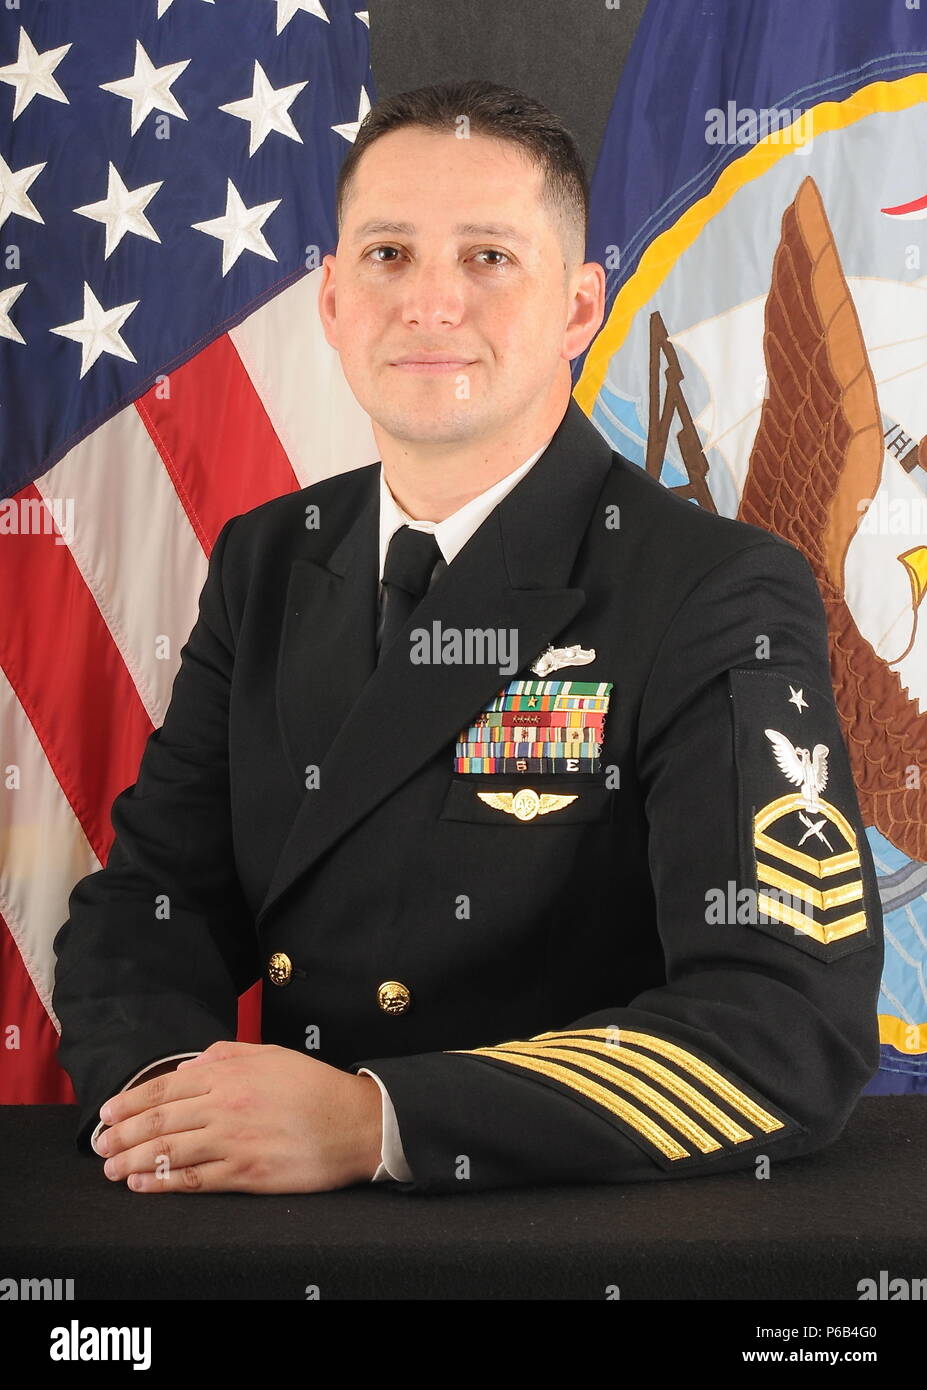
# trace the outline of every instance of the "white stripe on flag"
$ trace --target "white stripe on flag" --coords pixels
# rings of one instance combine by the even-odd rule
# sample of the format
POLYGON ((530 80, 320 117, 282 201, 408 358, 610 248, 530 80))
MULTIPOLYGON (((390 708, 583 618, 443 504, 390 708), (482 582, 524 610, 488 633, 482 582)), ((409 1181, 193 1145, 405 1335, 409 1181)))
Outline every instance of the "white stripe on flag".
POLYGON ((6 789, 0 801, 0 841, 5 846, 0 866, 0 907, 39 997, 56 1027, 60 1029, 51 1006, 55 959, 52 947, 53 938, 67 917, 67 900, 75 881, 101 867, 57 779, 34 730, 4 672, 0 668, 0 724, 9 748, 14 750, 20 785, 16 790, 6 789))
POLYGON ((95 600, 154 726, 162 724, 180 660, 180 651, 196 620, 198 599, 209 563, 170 477, 135 407, 129 406, 80 443, 35 484, 45 498, 74 498, 74 534, 70 551, 95 600), (170 641, 170 658, 158 657, 158 639, 166 635, 170 641))

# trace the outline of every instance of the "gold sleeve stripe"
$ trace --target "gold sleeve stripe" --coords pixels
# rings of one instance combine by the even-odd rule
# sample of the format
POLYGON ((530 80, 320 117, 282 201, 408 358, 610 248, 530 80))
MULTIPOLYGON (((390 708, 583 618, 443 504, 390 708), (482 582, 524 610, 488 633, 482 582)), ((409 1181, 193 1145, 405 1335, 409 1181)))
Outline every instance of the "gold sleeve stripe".
MULTIPOLYGON (((655 1059, 638 1052, 632 1047, 622 1045, 620 1049, 613 1043, 576 1038, 563 1038, 558 1035, 557 1041, 564 1042, 571 1048, 593 1051, 610 1058, 612 1067, 620 1061, 621 1066, 632 1068, 657 1081, 684 1101, 698 1114, 733 1144, 754 1138, 752 1134, 715 1105, 687 1082, 655 1059)), ((552 1041, 537 1044, 544 1048, 553 1047, 552 1041)))
MULTIPOLYGON (((765 1133, 784 1128, 783 1122, 765 1110, 719 1072, 684 1048, 663 1038, 621 1028, 617 1035, 621 1039, 618 1044, 612 1043, 612 1047, 630 1043, 663 1056, 674 1062, 684 1071, 698 1080, 765 1133)), ((532 1042, 579 1037, 615 1038, 617 1032, 602 1028, 593 1028, 572 1032, 548 1032, 533 1036, 532 1042)))
POLYGON ((558 1081, 576 1091, 623 1120, 644 1137, 666 1157, 672 1159, 691 1157, 690 1151, 636 1107, 625 1101, 606 1088, 584 1078, 578 1073, 552 1062, 505 1052, 492 1046, 487 1048, 448 1050, 463 1055, 490 1057, 558 1081))
MULTIPOLYGON (((721 1144, 668 1099, 637 1078, 626 1073, 618 1066, 547 1044, 536 1045, 515 1043, 500 1044, 494 1051, 515 1052, 519 1055, 535 1055, 548 1056, 586 1071, 607 1081, 613 1086, 626 1091, 637 1100, 649 1106, 668 1124, 674 1127, 704 1154, 721 1149, 721 1144)), ((744 1137, 748 1139, 754 1137, 743 1130, 744 1137)))

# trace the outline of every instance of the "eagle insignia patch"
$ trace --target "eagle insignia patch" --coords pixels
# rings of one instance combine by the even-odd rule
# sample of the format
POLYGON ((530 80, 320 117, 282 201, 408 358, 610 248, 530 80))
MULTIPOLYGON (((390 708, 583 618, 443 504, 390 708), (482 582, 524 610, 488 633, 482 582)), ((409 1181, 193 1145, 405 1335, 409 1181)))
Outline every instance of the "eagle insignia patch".
POLYGON ((855 788, 832 693, 804 685, 799 688, 783 674, 750 669, 729 671, 739 797, 740 857, 742 880, 756 896, 755 926, 821 959, 832 960, 870 944, 872 937, 866 897, 872 891, 860 853, 860 837, 864 835, 855 788))

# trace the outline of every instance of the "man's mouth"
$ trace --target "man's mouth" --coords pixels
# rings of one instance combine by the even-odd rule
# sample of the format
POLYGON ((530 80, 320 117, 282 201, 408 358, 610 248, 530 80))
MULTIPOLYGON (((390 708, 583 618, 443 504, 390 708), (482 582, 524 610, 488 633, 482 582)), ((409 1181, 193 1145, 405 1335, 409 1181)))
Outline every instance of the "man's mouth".
POLYGON ((439 374, 459 371, 475 364, 458 360, 429 360, 405 360, 390 364, 401 371, 429 374, 439 374))
POLYGON ((417 354, 411 353, 391 362, 390 365, 400 370, 428 374, 439 374, 462 370, 475 364, 474 359, 465 359, 439 350, 430 350, 424 349, 417 354))

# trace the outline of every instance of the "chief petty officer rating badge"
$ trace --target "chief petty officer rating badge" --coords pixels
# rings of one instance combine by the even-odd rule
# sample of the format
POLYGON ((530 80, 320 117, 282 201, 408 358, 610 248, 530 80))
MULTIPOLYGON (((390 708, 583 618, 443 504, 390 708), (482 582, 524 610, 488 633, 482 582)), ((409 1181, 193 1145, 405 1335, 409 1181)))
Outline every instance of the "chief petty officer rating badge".
POLYGON ((862 833, 859 811, 833 698, 806 686, 800 690, 782 674, 747 668, 728 672, 733 711, 734 747, 740 802, 742 879, 756 891, 757 927, 823 959, 832 959, 867 945, 871 939, 857 834, 862 833))

